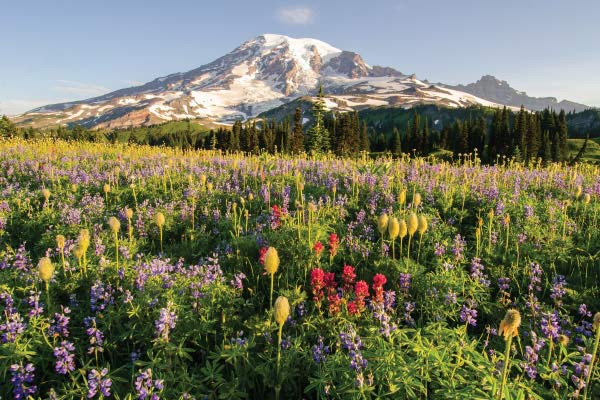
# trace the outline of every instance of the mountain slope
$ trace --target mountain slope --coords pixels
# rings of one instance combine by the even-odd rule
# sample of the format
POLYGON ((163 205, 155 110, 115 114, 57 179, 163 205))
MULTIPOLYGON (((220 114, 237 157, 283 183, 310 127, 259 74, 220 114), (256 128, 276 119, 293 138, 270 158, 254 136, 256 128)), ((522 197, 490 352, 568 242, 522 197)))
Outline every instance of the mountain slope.
POLYGON ((143 85, 119 90, 92 99, 40 107, 15 118, 16 123, 38 127, 79 124, 92 128, 118 128, 143 125, 151 125, 171 120, 190 119, 220 123, 229 123, 237 119, 246 119, 304 96, 314 96, 322 84, 327 95, 327 108, 345 111, 379 106, 408 108, 421 104, 431 104, 451 108, 475 105, 496 106, 507 104, 481 97, 463 90, 439 84, 431 84, 388 67, 372 66, 366 63, 359 54, 338 49, 324 42, 314 39, 295 39, 282 35, 264 34, 244 43, 229 53, 208 64, 184 73, 177 73, 156 79, 143 85))
POLYGON ((565 100, 559 101, 553 97, 533 97, 529 96, 525 93, 512 88, 506 81, 502 81, 490 75, 485 75, 477 82, 466 85, 448 86, 448 87, 471 94, 490 101, 509 106, 519 107, 522 105, 529 110, 538 111, 548 108, 558 110, 563 109, 566 111, 582 111, 591 107, 578 103, 565 100))

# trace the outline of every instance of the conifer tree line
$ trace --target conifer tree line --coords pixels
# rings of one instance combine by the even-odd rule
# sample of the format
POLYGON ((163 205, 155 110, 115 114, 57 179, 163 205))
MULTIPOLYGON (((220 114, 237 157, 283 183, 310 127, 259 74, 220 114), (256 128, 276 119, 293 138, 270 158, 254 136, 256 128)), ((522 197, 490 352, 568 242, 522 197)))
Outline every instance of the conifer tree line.
POLYGON ((238 120, 230 127, 222 127, 205 132, 199 132, 190 121, 180 123, 182 128, 172 131, 163 130, 150 127, 139 127, 105 132, 90 130, 77 126, 71 128, 61 127, 43 131, 37 129, 16 127, 7 117, 0 118, 0 135, 33 138, 42 136, 69 139, 96 141, 130 142, 143 144, 172 146, 187 149, 212 149, 235 152, 240 151, 255 154, 262 152, 296 154, 304 153, 315 154, 331 153, 340 156, 355 156, 365 151, 375 155, 383 153, 398 156, 403 154, 424 155, 443 149, 458 154, 477 153, 484 162, 493 163, 503 156, 512 157, 526 162, 540 158, 545 161, 561 162, 569 158, 567 143, 568 133, 566 114, 547 109, 540 112, 530 112, 522 108, 517 112, 504 108, 459 118, 439 124, 437 119, 419 113, 417 108, 404 126, 390 126, 384 131, 368 123, 358 112, 330 112, 325 109, 322 90, 312 106, 312 112, 305 114, 313 118, 308 124, 301 109, 297 107, 294 114, 279 121, 272 119, 257 119, 244 122, 238 120))

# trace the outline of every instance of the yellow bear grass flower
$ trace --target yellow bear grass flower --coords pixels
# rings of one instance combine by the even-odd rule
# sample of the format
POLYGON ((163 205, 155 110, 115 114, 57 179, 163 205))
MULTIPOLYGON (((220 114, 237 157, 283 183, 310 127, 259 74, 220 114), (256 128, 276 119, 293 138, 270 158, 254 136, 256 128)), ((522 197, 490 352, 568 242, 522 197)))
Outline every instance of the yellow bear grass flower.
POLYGON ((288 299, 284 296, 280 296, 276 299, 274 307, 275 315, 275 320, 278 325, 283 326, 290 314, 290 305, 288 299))
POLYGON ((427 219, 424 215, 420 215, 418 218, 418 231, 420 235, 423 235, 426 231, 428 227, 428 224, 427 219))
POLYGON ((409 236, 413 236, 417 230, 419 226, 419 221, 417 216, 415 213, 411 213, 408 219, 407 228, 409 236))
POLYGON ((400 225, 398 220, 396 217, 392 217, 389 221, 388 226, 388 232, 390 239, 395 240, 398 236, 400 232, 400 225))
POLYGON ((521 316, 519 311, 515 309, 511 309, 507 311, 507 312, 503 320, 501 321, 499 329, 499 335, 503 335, 506 341, 510 337, 514 337, 518 336, 518 329, 521 323, 521 316))
POLYGON ((378 217, 377 224, 377 228, 382 237, 388 226, 389 218, 387 214, 388 213, 383 213, 378 217))
POLYGON ((55 269, 49 257, 42 257, 38 262, 38 270, 40 278, 48 285, 49 282, 52 278, 54 274, 55 269))
POLYGON ((109 218, 108 223, 109 226, 111 231, 115 234, 116 234, 119 232, 120 228, 120 223, 118 219, 115 217, 113 216, 109 218))
POLYGON ((157 212, 155 216, 155 222, 158 227, 161 228, 164 226, 166 220, 164 214, 161 212, 157 212))
POLYGON ((273 275, 277 272, 280 262, 277 250, 273 247, 269 247, 265 254, 264 263, 264 268, 267 274, 273 275))

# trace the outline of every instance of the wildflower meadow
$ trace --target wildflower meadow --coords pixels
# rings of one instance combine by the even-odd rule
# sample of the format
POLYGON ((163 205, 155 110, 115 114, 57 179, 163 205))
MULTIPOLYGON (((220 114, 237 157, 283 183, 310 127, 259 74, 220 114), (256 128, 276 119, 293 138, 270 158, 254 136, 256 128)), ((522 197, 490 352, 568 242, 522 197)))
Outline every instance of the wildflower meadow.
POLYGON ((217 151, 186 151, 170 148, 39 140, 6 139, 0 142, 0 398, 10 399, 421 399, 600 399, 599 341, 600 337, 600 166, 505 162, 482 166, 476 154, 461 155, 451 162, 427 158, 352 158, 228 154, 217 151))

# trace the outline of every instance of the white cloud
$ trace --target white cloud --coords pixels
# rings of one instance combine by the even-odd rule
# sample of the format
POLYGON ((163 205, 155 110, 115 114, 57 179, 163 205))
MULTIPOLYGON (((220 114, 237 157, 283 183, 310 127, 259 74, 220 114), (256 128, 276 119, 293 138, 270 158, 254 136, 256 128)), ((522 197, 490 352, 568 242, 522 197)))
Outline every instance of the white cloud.
POLYGON ((314 17, 313 12, 310 8, 306 7, 287 7, 279 10, 277 14, 279 20, 285 23, 295 25, 307 25, 312 22, 314 17))
POLYGON ((85 96, 95 96, 107 93, 111 91, 111 89, 98 85, 79 82, 67 80, 56 80, 57 84, 51 89, 61 92, 68 93, 76 95, 85 96))

